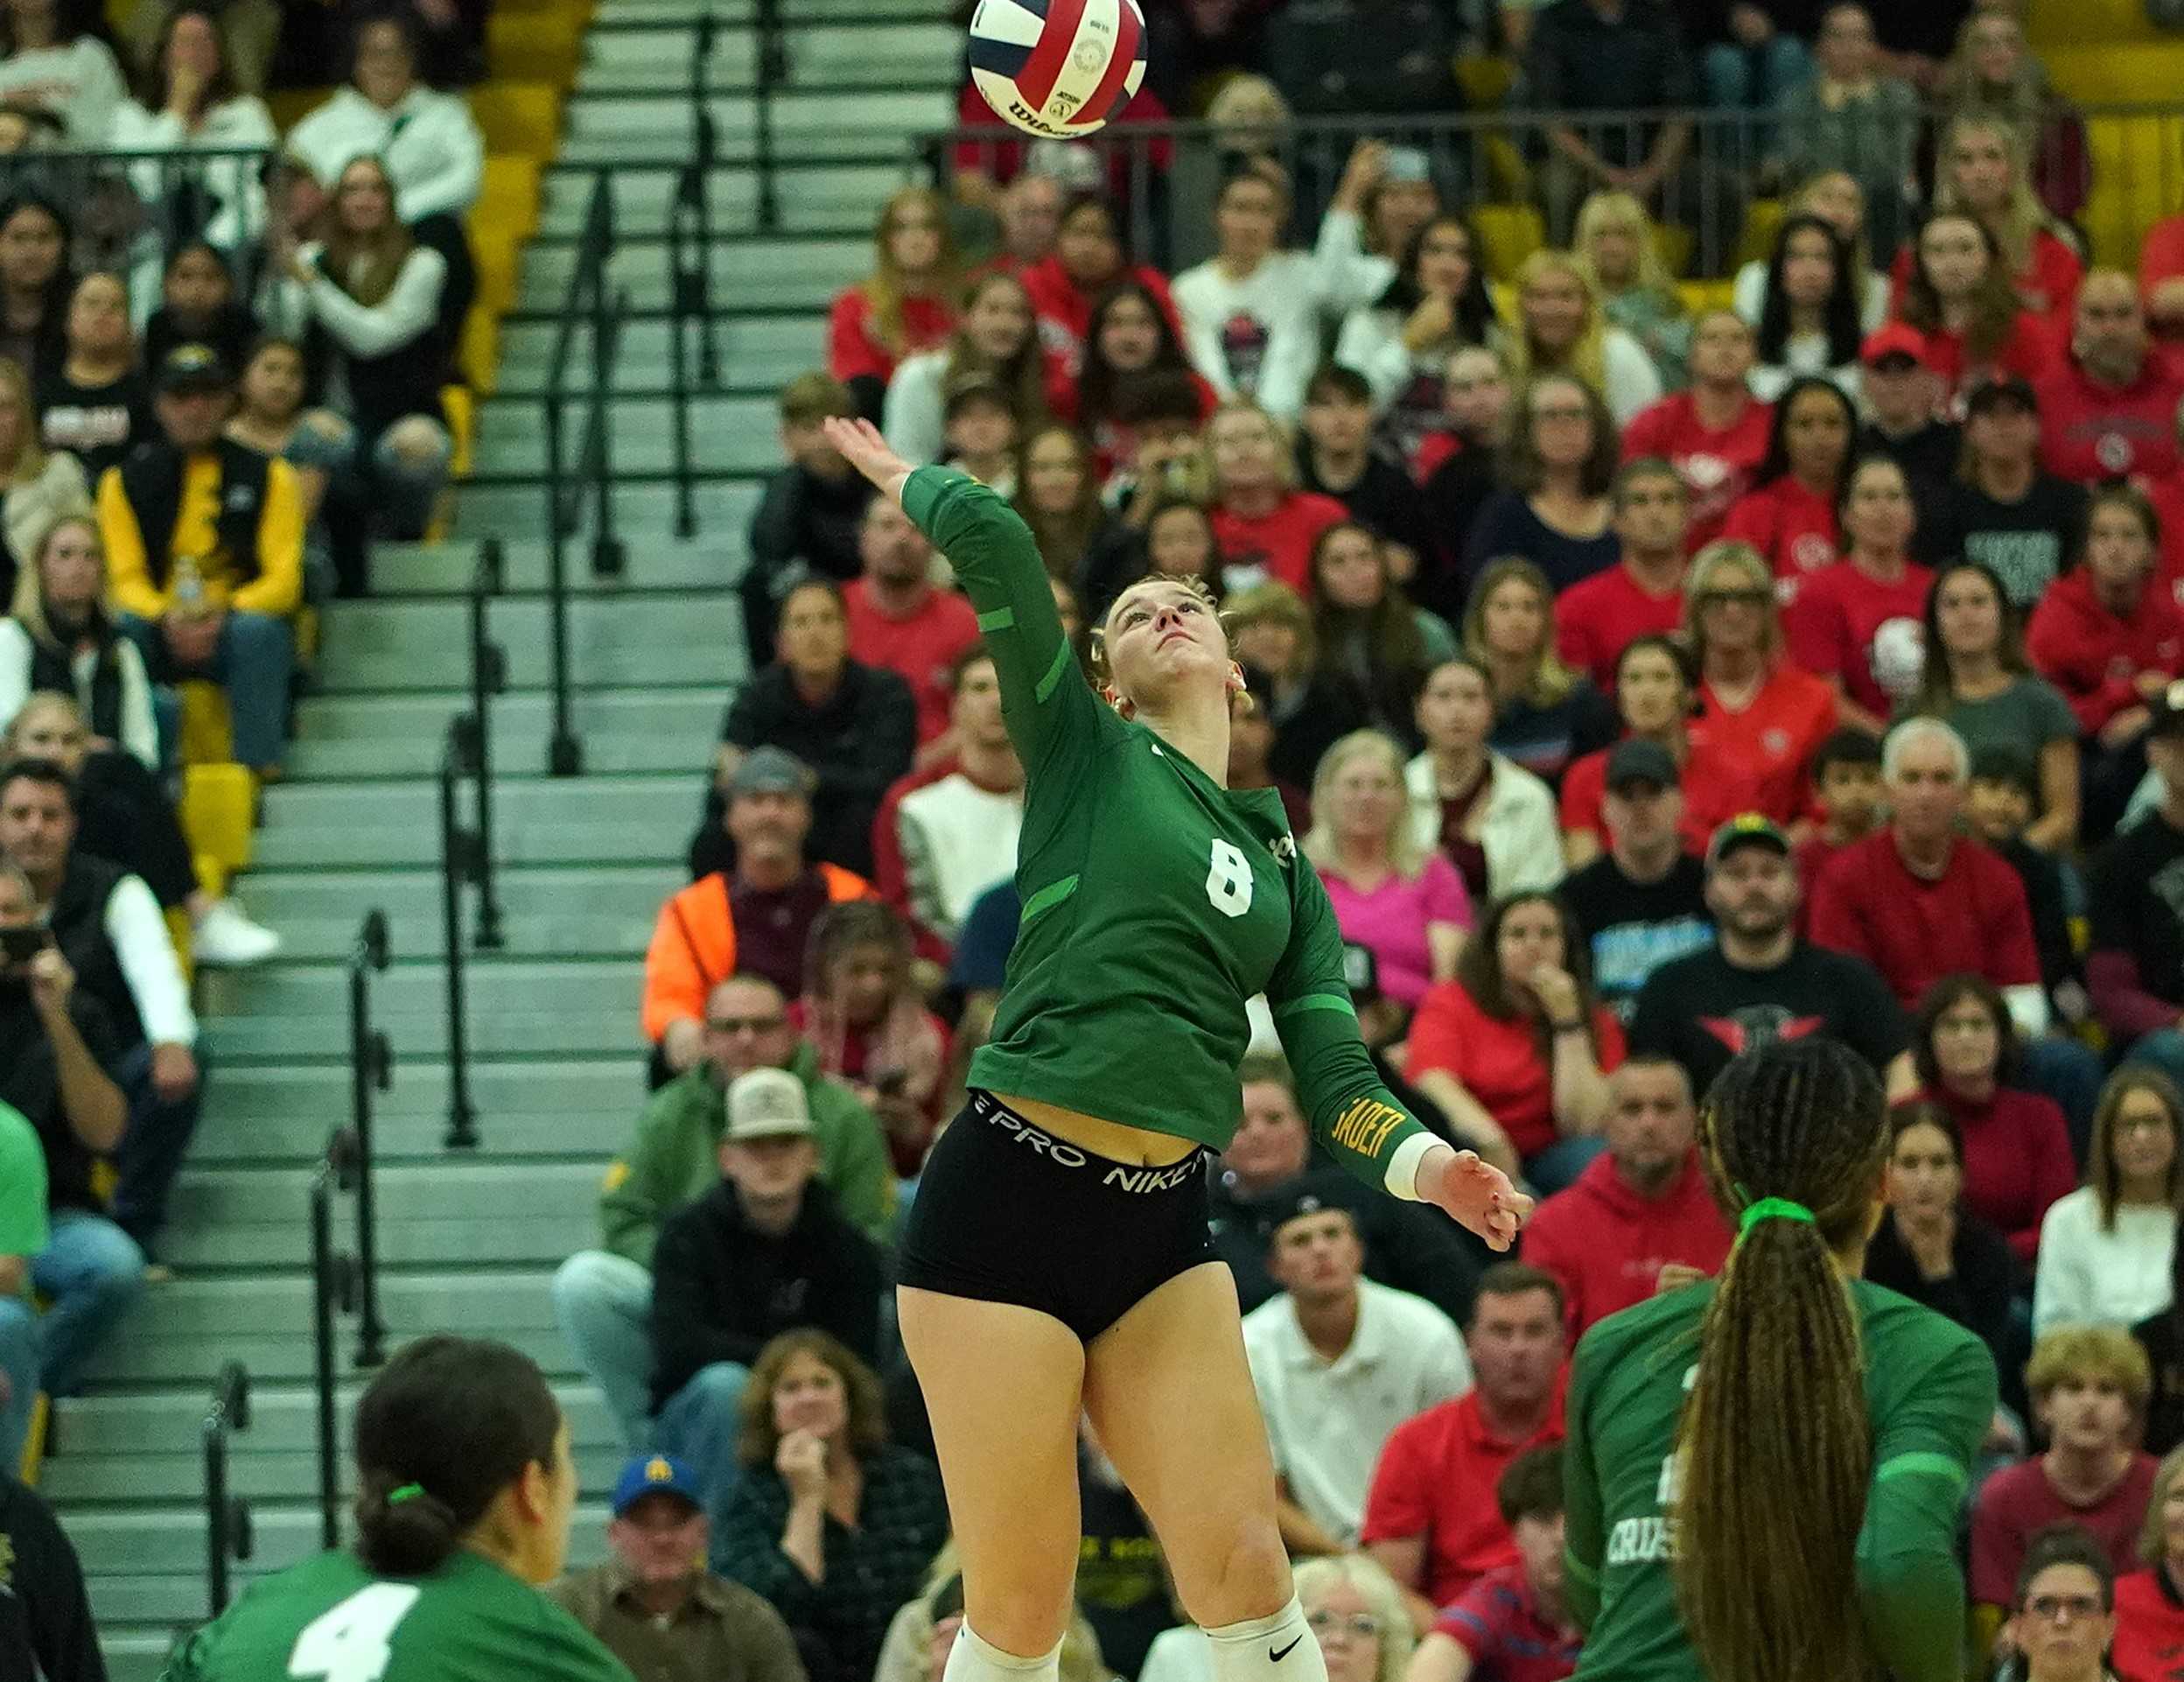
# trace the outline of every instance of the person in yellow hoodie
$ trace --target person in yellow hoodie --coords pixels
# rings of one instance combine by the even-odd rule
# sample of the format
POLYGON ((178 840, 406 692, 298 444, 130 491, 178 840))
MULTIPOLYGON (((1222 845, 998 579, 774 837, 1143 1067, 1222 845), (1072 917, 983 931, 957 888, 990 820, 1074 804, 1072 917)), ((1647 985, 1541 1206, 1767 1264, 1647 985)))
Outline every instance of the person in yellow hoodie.
POLYGON ((170 684, 186 677, 207 677, 223 685, 230 700, 235 759, 262 774, 278 767, 284 745, 289 687, 294 660, 293 616, 301 599, 304 511, 294 469, 222 437, 234 395, 235 378, 214 350, 195 343, 170 350, 157 369, 155 408, 163 435, 102 474, 95 494, 98 520, 108 557, 111 596, 122 629, 138 644, 153 682, 170 684))

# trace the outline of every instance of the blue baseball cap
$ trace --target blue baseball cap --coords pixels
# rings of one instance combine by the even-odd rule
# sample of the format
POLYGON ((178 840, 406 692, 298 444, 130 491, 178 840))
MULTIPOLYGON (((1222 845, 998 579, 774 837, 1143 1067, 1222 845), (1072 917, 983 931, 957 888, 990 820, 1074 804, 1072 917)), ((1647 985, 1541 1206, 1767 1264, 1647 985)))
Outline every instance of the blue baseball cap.
POLYGON ((619 1518, 645 1496, 659 1493, 672 1494, 702 1510, 704 1505, 697 1478, 690 1468, 679 1460, 662 1454, 654 1454, 635 1457, 626 1465, 615 1485, 612 1503, 612 1515, 619 1518))

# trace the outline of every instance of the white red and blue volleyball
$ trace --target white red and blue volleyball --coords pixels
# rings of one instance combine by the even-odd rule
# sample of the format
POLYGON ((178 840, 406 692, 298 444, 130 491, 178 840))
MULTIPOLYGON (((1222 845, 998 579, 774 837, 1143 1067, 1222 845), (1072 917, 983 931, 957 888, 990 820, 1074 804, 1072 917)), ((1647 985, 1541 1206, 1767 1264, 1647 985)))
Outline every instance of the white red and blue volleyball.
POLYGON ((1041 137, 1064 139, 1087 137, 1102 128, 1137 93, 1145 68, 1145 25, 1138 0, 980 0, 970 23, 969 56, 972 79, 992 109, 1012 127, 1041 137))

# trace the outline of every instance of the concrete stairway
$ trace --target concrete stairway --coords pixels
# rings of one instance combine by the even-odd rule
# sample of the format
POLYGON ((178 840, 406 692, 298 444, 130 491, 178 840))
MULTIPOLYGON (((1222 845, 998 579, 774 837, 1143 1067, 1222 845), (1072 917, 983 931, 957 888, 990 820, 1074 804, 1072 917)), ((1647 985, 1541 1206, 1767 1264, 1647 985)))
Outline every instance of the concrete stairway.
MULTIPOLYGON (((240 891, 289 941, 280 962, 202 983, 212 1094, 166 1245, 178 1278, 155 1289, 110 1349, 92 1394, 61 1406, 45 1481, 82 1554, 116 1682, 153 1677, 173 1629, 205 1615, 198 1421, 220 1362, 242 1358, 255 1379, 255 1423, 234 1441, 233 1483, 255 1506, 257 1553, 240 1576, 285 1565, 317 1545, 306 1190, 312 1160, 349 1105, 342 959, 366 909, 388 912, 395 960, 374 990, 397 1066, 378 1113, 381 1302, 394 1342, 441 1328, 509 1337, 555 1374, 573 1420, 587 1496, 577 1522, 578 1557, 597 1553, 602 1491, 619 1454, 609 1424, 553 1329, 545 1283, 558 1258, 591 1240, 598 1171, 626 1135, 643 1093, 636 1013, 641 953, 658 901, 676 885, 719 718, 744 664, 732 592, 760 474, 776 460, 771 392, 822 359, 822 310, 832 291, 863 270, 879 199, 903 177, 908 135, 948 121, 957 43, 935 0, 786 0, 793 85, 776 113, 785 228, 755 232, 748 0, 720 0, 713 81, 722 158, 710 179, 723 389, 704 398, 694 428, 703 466, 697 538, 676 540, 668 450, 665 208, 674 161, 691 148, 690 101, 647 88, 682 83, 696 0, 602 0, 504 345, 498 388, 480 406, 477 479, 461 494, 453 540, 377 556, 374 599, 332 609, 318 691, 303 705, 289 780, 269 792, 257 862, 240 891), (614 277, 636 306, 616 364, 617 522, 630 550, 626 578, 595 582, 577 543, 570 649, 586 775, 549 779, 541 403, 556 321, 595 165, 625 160, 614 277), (474 1154, 450 1157, 434 771, 447 718, 467 704, 464 587, 483 536, 504 539, 508 586, 490 620, 509 658, 509 690, 492 708, 506 950, 474 959, 470 977, 472 1085, 484 1143, 474 1154)), ((344 1413, 358 1385, 343 1325, 344 1413)))

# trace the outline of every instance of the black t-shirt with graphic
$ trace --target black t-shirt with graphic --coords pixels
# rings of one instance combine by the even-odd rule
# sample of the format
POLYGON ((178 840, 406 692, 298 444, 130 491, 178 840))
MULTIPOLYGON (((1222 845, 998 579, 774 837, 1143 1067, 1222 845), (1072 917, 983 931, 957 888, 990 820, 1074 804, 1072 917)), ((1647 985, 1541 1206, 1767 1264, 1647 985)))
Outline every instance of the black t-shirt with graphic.
POLYGON ((1631 880, 1610 856, 1603 856, 1564 880, 1560 895, 1588 939, 1594 985, 1600 998, 1628 1027, 1644 982, 1662 965, 1713 943, 1713 926, 1704 902, 1704 866, 1689 854, 1680 854, 1666 878, 1646 884, 1631 880))
POLYGON ((1737 1054, 1768 1044, 1824 1033, 1845 1043, 1880 1070, 1907 1048, 1908 1035, 1902 1011, 1880 975, 1863 960, 1799 942, 1784 962, 1770 971, 1741 970, 1728 964, 1717 944, 1656 969, 1640 992, 1628 1034, 1631 1051, 1666 1055, 1686 1069, 1695 1094, 1702 1095, 1737 1054))
POLYGON ((108 467, 119 465, 136 444, 159 436, 149 385, 143 374, 133 370, 115 381, 94 386, 80 384, 59 373, 42 383, 38 393, 40 440, 48 451, 66 451, 76 457, 93 487, 108 467))
POLYGON ((1998 501, 1973 485, 1952 482, 1935 508, 1930 529, 1922 533, 1917 547, 1937 562, 1959 557, 1987 564, 2001 578, 2012 606, 2026 612, 2064 568, 2082 529, 2088 497, 2083 487, 2045 473, 2037 473, 2026 497, 2012 504, 1998 501))
POLYGON ((2137 964, 2139 987, 2170 1004, 2184 1004, 2184 836, 2158 810, 2118 832, 2093 859, 2088 880, 2091 950, 2126 952, 2137 964))

